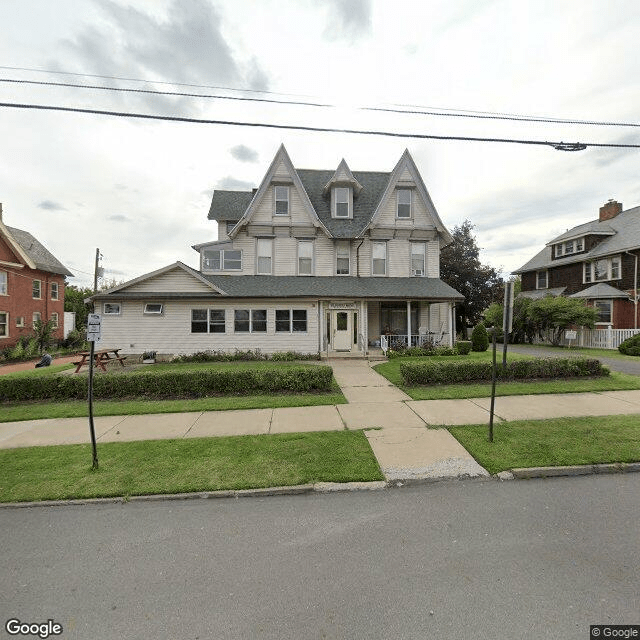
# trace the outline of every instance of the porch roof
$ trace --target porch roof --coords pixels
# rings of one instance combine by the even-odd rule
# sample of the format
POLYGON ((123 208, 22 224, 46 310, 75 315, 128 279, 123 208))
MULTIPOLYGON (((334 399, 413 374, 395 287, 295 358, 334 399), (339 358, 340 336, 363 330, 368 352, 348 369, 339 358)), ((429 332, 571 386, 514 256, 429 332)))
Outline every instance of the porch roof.
POLYGON ((571 295, 572 298, 597 299, 625 298, 630 299, 629 294, 606 283, 598 283, 588 288, 571 295))

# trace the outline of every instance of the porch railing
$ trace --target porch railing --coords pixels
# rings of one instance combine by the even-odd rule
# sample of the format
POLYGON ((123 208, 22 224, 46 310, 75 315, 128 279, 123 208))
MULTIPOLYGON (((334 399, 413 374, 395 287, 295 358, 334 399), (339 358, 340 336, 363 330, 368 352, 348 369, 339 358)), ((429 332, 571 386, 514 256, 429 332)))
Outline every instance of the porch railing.
POLYGON ((412 334, 411 336, 399 334, 382 334, 380 337, 380 344, 382 352, 386 355, 388 349, 394 350, 409 347, 407 346, 416 347, 430 345, 438 346, 442 344, 446 344, 448 334, 440 333, 428 333, 424 334, 412 334))

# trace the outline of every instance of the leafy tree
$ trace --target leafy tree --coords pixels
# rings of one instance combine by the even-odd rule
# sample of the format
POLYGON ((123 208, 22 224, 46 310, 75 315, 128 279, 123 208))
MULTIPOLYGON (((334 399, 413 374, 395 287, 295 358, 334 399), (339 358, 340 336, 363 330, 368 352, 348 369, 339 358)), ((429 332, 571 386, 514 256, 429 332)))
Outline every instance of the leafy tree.
POLYGON ((589 306, 582 300, 574 298, 548 296, 530 303, 528 310, 528 316, 540 338, 547 332, 550 332, 552 345, 559 345, 561 340, 563 331, 571 326, 585 326, 593 329, 598 313, 597 309, 589 306))
POLYGON ((91 305, 84 302, 84 300, 93 294, 93 290, 89 288, 79 288, 73 285, 65 287, 65 297, 64 310, 70 312, 75 312, 76 316, 76 328, 81 328, 86 327, 88 314, 91 312, 91 305))
POLYGON ((489 340, 488 333, 484 324, 479 322, 474 328, 472 332, 471 338, 472 346, 472 350, 476 352, 482 352, 487 351, 489 344, 489 340))
POLYGON ((36 320, 33 325, 34 336, 37 342, 41 354, 51 345, 53 339, 53 333, 55 329, 53 320, 47 320, 49 321, 36 320))
POLYGON ((457 326, 462 328, 470 324, 477 324, 483 311, 493 302, 500 302, 503 296, 503 282, 497 270, 490 266, 481 264, 479 258, 479 249, 475 238, 472 233, 474 227, 469 220, 465 220, 461 225, 454 228, 452 235, 454 240, 451 244, 443 248, 440 255, 440 269, 441 279, 455 289, 466 298, 464 302, 456 306, 456 318, 457 326))

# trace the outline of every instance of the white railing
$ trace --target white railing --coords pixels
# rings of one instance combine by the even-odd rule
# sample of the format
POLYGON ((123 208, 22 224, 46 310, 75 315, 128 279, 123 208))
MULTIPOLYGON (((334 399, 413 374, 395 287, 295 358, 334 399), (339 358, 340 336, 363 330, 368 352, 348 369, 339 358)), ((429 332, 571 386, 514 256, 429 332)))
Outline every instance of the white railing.
POLYGON ((437 345, 447 344, 448 334, 440 333, 427 333, 425 334, 412 334, 409 341, 409 336, 406 334, 382 334, 380 337, 380 344, 382 351, 386 356, 387 349, 395 349, 406 348, 409 344, 413 347, 420 346, 427 344, 437 345))
MULTIPOLYGON (((579 329, 575 331, 576 337, 571 339, 567 338, 565 333, 560 343, 563 346, 607 349, 616 350, 623 341, 639 333, 640 329, 608 329, 579 329)), ((546 343, 550 342, 550 338, 546 337, 541 340, 537 340, 534 342, 546 343)))

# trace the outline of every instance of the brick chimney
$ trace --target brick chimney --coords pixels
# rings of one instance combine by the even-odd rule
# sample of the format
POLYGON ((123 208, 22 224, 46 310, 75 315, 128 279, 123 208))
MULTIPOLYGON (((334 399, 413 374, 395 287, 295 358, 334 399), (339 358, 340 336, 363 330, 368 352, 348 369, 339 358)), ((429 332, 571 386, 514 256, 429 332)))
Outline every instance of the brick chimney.
POLYGON ((599 210, 599 220, 602 221, 610 220, 619 214, 622 210, 622 204, 610 198, 599 210))

